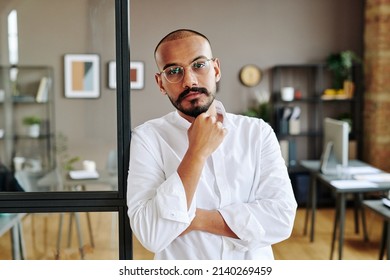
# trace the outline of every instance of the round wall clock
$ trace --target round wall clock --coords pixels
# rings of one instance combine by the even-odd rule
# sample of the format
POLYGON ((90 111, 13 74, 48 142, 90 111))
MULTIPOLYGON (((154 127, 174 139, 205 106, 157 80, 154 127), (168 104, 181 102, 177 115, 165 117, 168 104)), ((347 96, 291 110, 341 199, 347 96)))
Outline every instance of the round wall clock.
POLYGON ((260 83, 260 82, 262 78, 262 73, 261 69, 254 65, 244 65, 246 66, 242 67, 239 73, 239 77, 240 81, 244 86, 251 87, 255 86, 260 83))

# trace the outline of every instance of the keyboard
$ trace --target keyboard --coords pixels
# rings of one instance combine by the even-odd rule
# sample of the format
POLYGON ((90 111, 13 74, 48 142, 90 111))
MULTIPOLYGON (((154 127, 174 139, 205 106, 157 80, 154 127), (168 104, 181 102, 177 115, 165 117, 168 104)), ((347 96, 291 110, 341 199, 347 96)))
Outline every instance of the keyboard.
POLYGON ((390 208, 390 199, 386 198, 382 198, 382 201, 384 205, 390 208))

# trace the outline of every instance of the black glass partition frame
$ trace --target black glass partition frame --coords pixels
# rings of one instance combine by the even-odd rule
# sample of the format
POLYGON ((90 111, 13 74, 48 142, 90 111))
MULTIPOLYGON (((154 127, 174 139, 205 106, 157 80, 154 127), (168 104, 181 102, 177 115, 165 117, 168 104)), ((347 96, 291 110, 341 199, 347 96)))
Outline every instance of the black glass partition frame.
POLYGON ((0 212, 5 213, 34 213, 57 212, 101 212, 105 211, 118 212, 119 248, 119 259, 132 259, 132 235, 127 216, 126 195, 126 177, 128 166, 130 135, 130 83, 129 79, 130 75, 129 22, 129 0, 111 0, 115 2, 115 20, 117 75, 117 137, 118 159, 118 191, 65 192, 11 193, 8 192, 0 193, 0 212))

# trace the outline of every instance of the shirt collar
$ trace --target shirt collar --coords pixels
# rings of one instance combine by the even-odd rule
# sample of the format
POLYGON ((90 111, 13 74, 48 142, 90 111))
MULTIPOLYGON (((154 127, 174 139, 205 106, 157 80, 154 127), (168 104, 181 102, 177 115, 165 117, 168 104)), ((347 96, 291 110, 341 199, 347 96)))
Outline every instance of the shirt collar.
POLYGON ((217 113, 222 115, 223 117, 223 125, 226 127, 230 126, 234 126, 234 122, 233 124, 223 105, 221 101, 215 100, 215 104, 217 112, 217 113))

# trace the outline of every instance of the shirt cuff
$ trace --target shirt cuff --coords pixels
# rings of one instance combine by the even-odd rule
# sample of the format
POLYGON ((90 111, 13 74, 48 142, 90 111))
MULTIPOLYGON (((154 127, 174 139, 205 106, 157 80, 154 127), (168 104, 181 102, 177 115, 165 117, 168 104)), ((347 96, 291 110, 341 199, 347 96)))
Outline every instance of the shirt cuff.
POLYGON ((235 205, 236 206, 220 209, 218 210, 231 230, 237 235, 239 239, 231 238, 224 239, 237 250, 240 251, 246 251, 250 249, 254 249, 260 246, 260 242, 261 238, 265 233, 262 227, 256 220, 251 213, 249 213, 244 205, 239 206, 235 205), (237 213, 242 213, 242 215, 237 215, 237 213), (245 209, 236 209, 241 207, 245 209))
POLYGON ((189 210, 187 210, 187 205, 185 192, 184 187, 180 178, 177 172, 174 172, 157 190, 157 194, 156 199, 157 205, 157 209, 160 216, 165 219, 185 223, 190 224, 192 220, 195 216, 196 205, 195 198, 190 206, 189 210))

